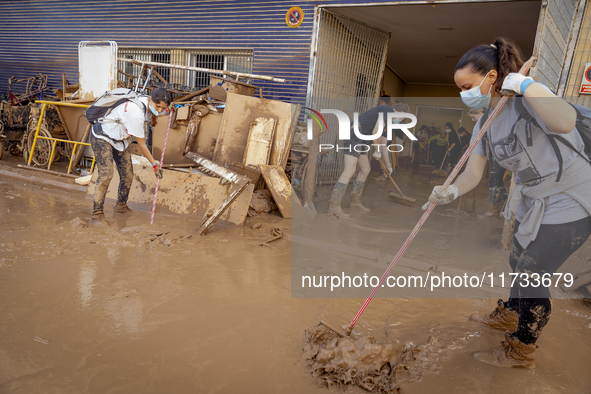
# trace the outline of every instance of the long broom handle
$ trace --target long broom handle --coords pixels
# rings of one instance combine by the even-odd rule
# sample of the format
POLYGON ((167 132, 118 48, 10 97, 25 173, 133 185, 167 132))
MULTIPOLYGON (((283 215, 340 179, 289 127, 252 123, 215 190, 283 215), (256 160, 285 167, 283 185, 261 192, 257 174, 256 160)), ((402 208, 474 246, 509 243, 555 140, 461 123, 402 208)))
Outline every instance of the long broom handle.
POLYGON ((448 153, 449 155, 449 150, 447 150, 442 162, 442 163, 439 170, 441 171, 446 159, 447 159, 448 153))
MULTIPOLYGON (((162 150, 160 164, 160 168, 164 167, 163 166, 164 157, 166 146, 168 136, 172 117, 173 117, 173 112, 172 110, 169 116, 169 119, 166 132, 162 150)), ((149 223, 153 224, 155 213, 156 203, 157 199, 157 195, 159 186, 160 178, 157 178, 155 189, 155 192, 153 204, 151 216, 151 222, 149 223)))
MULTIPOLYGON (((434 209, 437 204, 432 202, 422 216, 412 231, 395 257, 388 267, 378 283, 360 309, 355 317, 349 325, 349 332, 353 329, 361 316, 372 300, 375 295, 382 286, 391 271, 398 262, 425 222, 434 209)), ((451 173, 446 180, 443 186, 444 191, 450 185, 461 169, 478 143, 484 135, 494 119, 500 113, 509 97, 504 95, 499 101, 494 110, 471 143, 451 173)), ((519 71, 520 74, 525 75, 536 58, 532 56, 521 68, 519 71)))
POLYGON ((402 197, 404 197, 404 195, 401 190, 395 182, 390 174, 380 159, 379 161, 381 166, 383 170, 387 175, 402 197))

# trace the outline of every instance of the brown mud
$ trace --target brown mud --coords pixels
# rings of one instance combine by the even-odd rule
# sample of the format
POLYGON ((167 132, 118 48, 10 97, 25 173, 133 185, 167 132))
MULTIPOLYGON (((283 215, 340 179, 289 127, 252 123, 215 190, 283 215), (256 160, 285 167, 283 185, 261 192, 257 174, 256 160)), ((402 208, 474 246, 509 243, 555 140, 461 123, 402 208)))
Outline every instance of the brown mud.
MULTIPOLYGON (((0 187, 0 393, 289 393, 332 393, 354 369, 375 378, 344 386, 351 394, 380 389, 407 394, 430 393, 581 393, 591 388, 591 306, 580 300, 555 300, 551 318, 539 340, 535 370, 502 369, 474 361, 473 353, 499 346, 504 333, 468 319, 471 314, 492 312, 496 299, 443 299, 375 298, 349 337, 331 346, 314 363, 332 372, 328 379, 314 377, 307 368, 304 330, 325 319, 344 327, 354 316, 364 299, 315 299, 291 298, 291 243, 285 237, 273 242, 274 249, 259 246, 278 226, 288 235, 292 224, 275 213, 248 218, 244 229, 214 226, 206 236, 197 236, 198 220, 156 215, 154 226, 149 226, 150 213, 113 214, 111 204, 104 205, 109 226, 84 226, 92 208, 92 201, 63 192, 2 178, 0 187), (395 379, 383 379, 387 367, 395 379)), ((472 215, 459 218, 442 210, 434 214, 434 221, 410 253, 421 261, 445 260, 459 269, 468 264, 455 249, 458 242, 466 242, 468 258, 480 258, 481 265, 507 264, 506 256, 497 251, 497 223, 487 220, 478 245, 472 244, 478 224, 472 215), (422 247, 442 244, 452 254, 442 257, 440 249, 422 247)), ((402 206, 395 230, 385 222, 393 218, 376 210, 354 224, 374 235, 375 240, 364 245, 335 227, 335 236, 352 245, 392 252, 414 224, 402 206)), ((380 199, 387 201, 388 190, 375 192, 376 185, 368 184, 361 201, 375 209, 380 199)), ((429 194, 425 190, 410 195, 418 199, 429 194)))

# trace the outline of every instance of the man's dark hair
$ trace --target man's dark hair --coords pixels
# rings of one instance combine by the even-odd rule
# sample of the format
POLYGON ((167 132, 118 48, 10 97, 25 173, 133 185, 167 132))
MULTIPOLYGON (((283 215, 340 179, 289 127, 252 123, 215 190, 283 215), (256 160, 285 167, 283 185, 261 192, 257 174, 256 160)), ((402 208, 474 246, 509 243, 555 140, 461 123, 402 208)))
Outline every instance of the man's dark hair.
POLYGON ((168 106, 171 102, 172 101, 170 93, 165 88, 159 87, 152 91, 151 96, 153 102, 159 104, 157 103, 164 102, 168 106))
POLYGON ((383 101, 386 105, 390 105, 390 96, 381 96, 379 99, 379 101, 383 101))

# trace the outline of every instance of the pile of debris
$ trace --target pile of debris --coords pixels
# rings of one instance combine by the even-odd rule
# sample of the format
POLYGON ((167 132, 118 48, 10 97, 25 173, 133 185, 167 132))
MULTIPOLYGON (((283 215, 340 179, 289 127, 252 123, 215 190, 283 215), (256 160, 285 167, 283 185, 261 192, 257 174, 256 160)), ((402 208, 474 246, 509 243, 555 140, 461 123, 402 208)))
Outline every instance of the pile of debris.
MULTIPOLYGON (((171 116, 164 157, 162 161, 166 173, 160 182, 156 206, 169 212, 204 216, 198 234, 203 234, 218 220, 227 224, 242 225, 247 217, 278 208, 283 218, 291 218, 292 187, 285 171, 290 155, 290 149, 301 106, 254 96, 257 86, 212 75, 210 86, 188 94, 178 95, 173 99, 174 111, 171 116)), ((145 186, 153 184, 153 172, 146 160, 139 156, 133 156, 135 180, 130 193, 129 203, 151 205, 155 189, 145 186)), ((152 130, 152 155, 158 159, 162 156, 169 118, 157 118, 152 130)), ((115 198, 118 180, 116 175, 106 197, 115 198)), ((88 193, 94 192, 92 183, 88 193)), ((187 93, 176 89, 175 93, 187 93)))

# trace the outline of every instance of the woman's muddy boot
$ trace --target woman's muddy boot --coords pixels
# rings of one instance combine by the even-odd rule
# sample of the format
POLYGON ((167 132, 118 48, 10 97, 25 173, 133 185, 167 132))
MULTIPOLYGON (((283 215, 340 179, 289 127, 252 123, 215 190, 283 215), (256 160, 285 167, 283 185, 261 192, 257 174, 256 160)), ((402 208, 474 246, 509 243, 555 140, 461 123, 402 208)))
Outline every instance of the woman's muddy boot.
POLYGON ((117 202, 113 209, 114 213, 129 213, 133 211, 128 207, 126 203, 117 202))
POLYGON ((336 182, 331 195, 330 204, 328 211, 328 215, 344 218, 348 218, 351 216, 344 213, 341 207, 341 203, 347 187, 347 185, 339 182, 336 182))
POLYGON ((509 332, 505 332, 505 341, 501 342, 501 346, 487 351, 475 353, 474 357, 479 361, 492 365, 504 367, 535 367, 535 351, 538 345, 532 344, 526 344, 515 338, 509 333, 509 332))
POLYGON ((508 308, 500 298, 497 303, 499 304, 492 313, 483 316, 474 314, 470 318, 470 319, 487 325, 493 328, 511 332, 517 331, 519 319, 518 313, 508 308))
POLYGON ((371 210, 361 205, 361 194, 362 194, 365 182, 353 181, 352 185, 351 194, 351 198, 350 209, 360 210, 361 211, 368 212, 371 210))
POLYGON ((98 224, 98 225, 107 223, 106 222, 104 212, 101 208, 100 210, 94 210, 91 215, 90 220, 91 224, 98 224))

